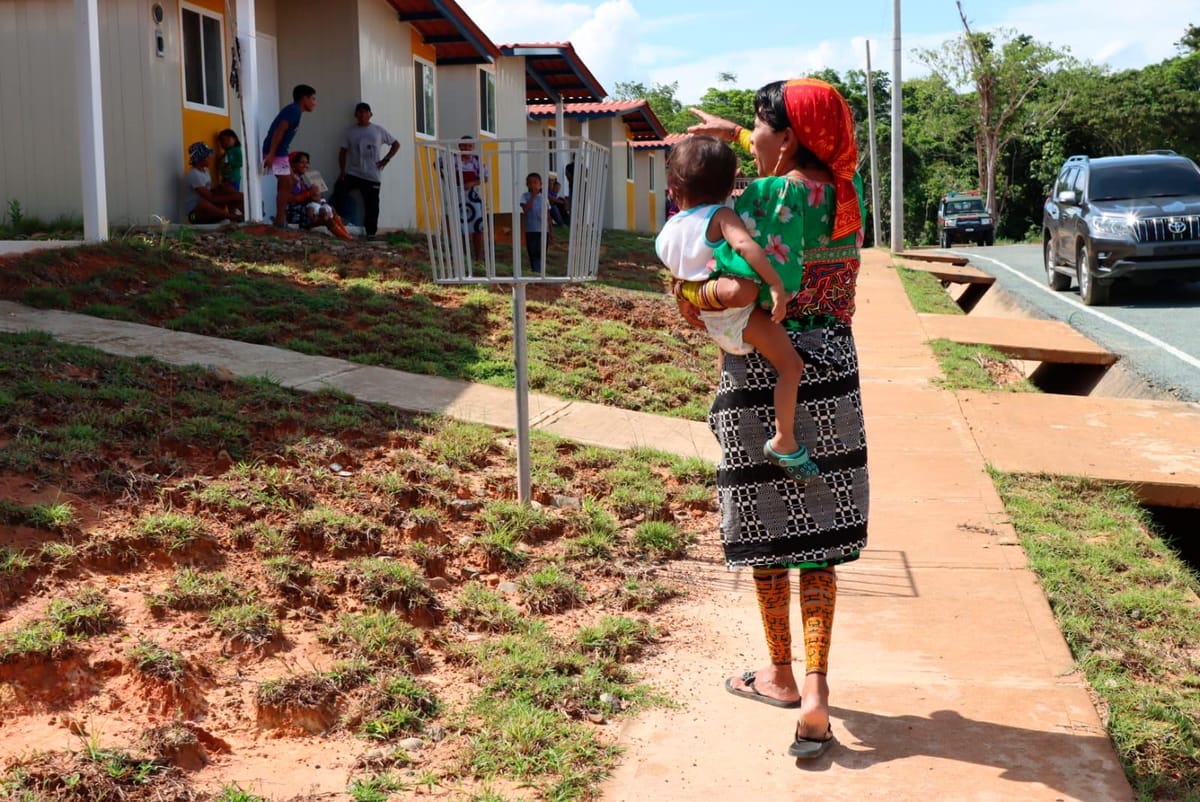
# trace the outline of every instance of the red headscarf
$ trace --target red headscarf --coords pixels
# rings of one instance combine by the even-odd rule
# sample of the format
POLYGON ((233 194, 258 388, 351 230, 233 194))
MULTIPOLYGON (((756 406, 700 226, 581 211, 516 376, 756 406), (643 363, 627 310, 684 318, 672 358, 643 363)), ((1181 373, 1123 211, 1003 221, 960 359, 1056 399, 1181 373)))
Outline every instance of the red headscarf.
POLYGON ((857 166, 858 155, 851 112, 845 100, 833 86, 817 78, 790 79, 784 86, 784 100, 790 127, 802 144, 830 168, 833 173, 836 205, 831 241, 862 230, 862 221, 860 207, 853 181, 857 166))

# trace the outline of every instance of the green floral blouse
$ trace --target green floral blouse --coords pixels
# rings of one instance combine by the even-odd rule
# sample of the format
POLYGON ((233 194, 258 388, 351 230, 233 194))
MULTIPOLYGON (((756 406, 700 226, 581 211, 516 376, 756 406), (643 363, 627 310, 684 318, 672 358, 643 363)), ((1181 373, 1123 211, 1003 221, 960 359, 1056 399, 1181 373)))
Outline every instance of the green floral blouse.
MULTIPOLYGON (((812 182, 802 178, 774 176, 759 179, 748 186, 735 203, 735 208, 752 237, 762 247, 783 281, 786 292, 794 296, 788 306, 788 321, 794 329, 832 318, 849 324, 854 312, 854 293, 862 240, 862 231, 831 243, 830 238, 836 201, 832 184, 812 182)), ((747 262, 726 242, 715 250, 715 275, 733 275, 762 282, 747 262)), ((759 303, 768 308, 771 304, 769 288, 762 283, 759 303)), ((861 178, 855 174, 854 183, 861 209, 864 205, 861 178)))

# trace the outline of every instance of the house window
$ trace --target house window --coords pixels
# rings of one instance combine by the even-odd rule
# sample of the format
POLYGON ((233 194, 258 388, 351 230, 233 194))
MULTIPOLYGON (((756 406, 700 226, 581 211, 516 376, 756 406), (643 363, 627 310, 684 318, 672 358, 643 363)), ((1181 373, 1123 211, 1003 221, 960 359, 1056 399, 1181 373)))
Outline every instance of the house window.
POLYGON ((480 69, 479 78, 480 130, 485 133, 496 134, 496 129, 495 76, 491 71, 480 69))
POLYGON ((557 133, 555 128, 545 128, 544 133, 548 141, 548 168, 550 172, 557 172, 557 133))
POLYGON ((627 143, 626 150, 627 181, 635 181, 635 167, 634 150, 631 143, 627 143))
POLYGON ((648 190, 652 193, 656 190, 655 182, 655 159, 654 154, 649 154, 648 158, 649 174, 648 190))
POLYGON ((434 65, 416 58, 415 63, 415 82, 414 91, 416 102, 416 134, 432 138, 436 136, 435 77, 434 65))
POLYGON ((224 29, 222 16, 193 6, 181 5, 182 53, 185 107, 226 114, 226 100, 224 54, 224 29))

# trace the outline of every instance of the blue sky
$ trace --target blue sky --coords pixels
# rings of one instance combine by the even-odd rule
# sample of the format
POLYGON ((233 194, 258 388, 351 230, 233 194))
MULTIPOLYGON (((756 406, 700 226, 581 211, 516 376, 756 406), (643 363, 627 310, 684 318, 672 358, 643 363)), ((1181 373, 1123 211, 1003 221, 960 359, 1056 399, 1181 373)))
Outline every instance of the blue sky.
MULTIPOLYGON (((865 41, 871 40, 872 68, 890 72, 893 52, 893 0, 832 0, 789 3, 785 0, 687 0, 678 3, 655 0, 457 0, 460 5, 495 43, 571 41, 597 79, 612 93, 618 82, 678 83, 677 99, 694 103, 722 72, 735 73, 737 88, 755 88, 769 81, 803 75, 826 67, 841 71, 865 68, 865 41), (784 13, 776 9, 789 6, 795 10, 784 13)), ((1200 24, 1200 6, 1193 0, 963 0, 974 30, 1009 28, 1070 51, 1077 58, 1117 69, 1145 66, 1176 54, 1175 44, 1188 24, 1200 24)), ((917 48, 936 48, 962 31, 954 0, 902 0, 902 75, 907 79, 927 72, 912 51, 917 48)))

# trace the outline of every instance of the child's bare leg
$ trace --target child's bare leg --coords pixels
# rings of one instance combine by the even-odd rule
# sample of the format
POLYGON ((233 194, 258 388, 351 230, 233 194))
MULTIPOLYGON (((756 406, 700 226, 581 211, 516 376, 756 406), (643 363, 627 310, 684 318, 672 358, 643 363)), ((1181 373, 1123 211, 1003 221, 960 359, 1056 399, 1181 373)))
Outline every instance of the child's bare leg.
POLYGON ((716 298, 725 308, 732 308, 755 305, 759 297, 759 286, 751 280, 729 276, 722 276, 707 283, 714 285, 716 298))
POLYGON ((772 321, 763 309, 754 309, 743 333, 743 339, 757 350, 768 360, 777 372, 777 379, 774 392, 776 423, 776 433, 771 442, 772 449, 779 455, 789 455, 799 450, 799 445, 795 437, 794 425, 797 403, 797 392, 804 366, 804 362, 794 348, 783 326, 772 321))

